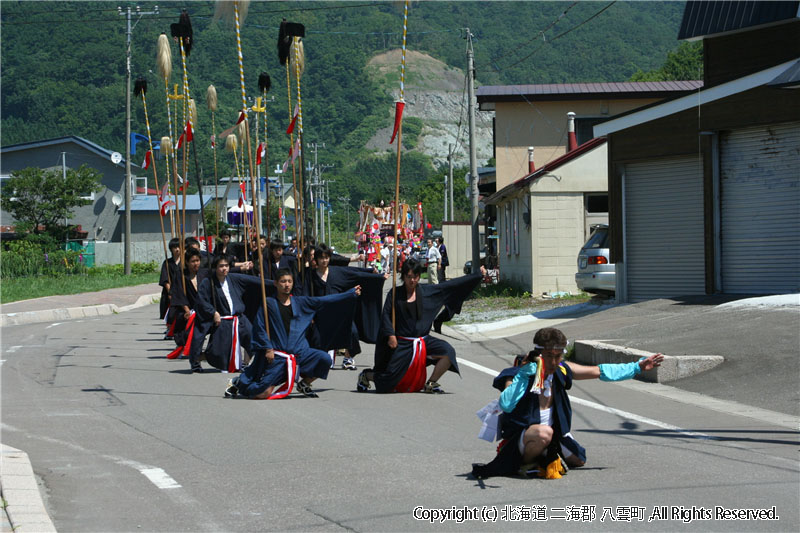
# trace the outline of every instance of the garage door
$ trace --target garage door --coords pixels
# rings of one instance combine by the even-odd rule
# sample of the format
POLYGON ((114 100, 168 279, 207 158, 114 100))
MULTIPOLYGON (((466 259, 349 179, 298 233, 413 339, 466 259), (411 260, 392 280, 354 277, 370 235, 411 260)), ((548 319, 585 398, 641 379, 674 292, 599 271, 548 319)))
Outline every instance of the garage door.
POLYGON ((766 127, 750 128, 723 133, 720 138, 721 286, 724 293, 766 294, 798 292, 800 288, 800 122, 766 127))
POLYGON ((628 297, 628 301, 640 301, 649 299, 705 294, 703 197, 702 165, 699 157, 683 157, 627 164, 625 168, 625 251, 628 297))

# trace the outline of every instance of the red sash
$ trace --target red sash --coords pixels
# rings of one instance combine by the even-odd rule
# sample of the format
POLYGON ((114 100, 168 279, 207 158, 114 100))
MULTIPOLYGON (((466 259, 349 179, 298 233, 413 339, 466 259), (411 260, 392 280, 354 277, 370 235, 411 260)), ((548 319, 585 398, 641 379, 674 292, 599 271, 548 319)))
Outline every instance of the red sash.
POLYGON ((427 351, 426 344, 423 337, 418 338, 398 337, 400 339, 409 340, 413 341, 412 352, 412 359, 405 374, 394 390, 394 392, 404 393, 421 391, 424 387, 426 379, 426 367, 427 351))
POLYGON ((227 316, 221 317, 221 320, 232 320, 233 324, 231 352, 229 357, 228 372, 232 373, 241 370, 241 347, 238 332, 238 316, 227 316))
MULTIPOLYGON (((195 315, 195 311, 191 310, 189 319, 187 321, 186 327, 189 331, 185 345, 178 347, 167 355, 167 359, 174 359, 180 356, 188 357, 189 356, 194 329, 195 315)), ((176 319, 172 325, 171 333, 175 326, 176 319)))
POLYGON ((292 392, 297 373, 297 368, 295 356, 293 354, 289 354, 280 351, 274 350, 274 354, 285 359, 287 367, 287 378, 285 383, 275 392, 266 399, 270 400, 284 398, 292 392))

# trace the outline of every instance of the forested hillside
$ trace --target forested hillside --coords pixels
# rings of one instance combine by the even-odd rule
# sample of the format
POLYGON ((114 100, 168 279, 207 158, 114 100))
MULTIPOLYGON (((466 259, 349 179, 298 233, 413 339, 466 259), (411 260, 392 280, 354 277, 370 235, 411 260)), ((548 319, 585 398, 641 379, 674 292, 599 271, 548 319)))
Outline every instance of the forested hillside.
MULTIPOLYGON (((265 71, 273 77, 269 96, 269 165, 273 168, 285 159, 290 145, 284 132, 289 120, 285 70, 279 64, 275 45, 281 18, 305 24, 306 72, 302 79, 303 117, 306 142, 326 143, 320 152, 321 161, 335 166, 324 174, 335 181, 331 196, 348 193, 354 206, 364 196, 371 200, 389 187, 394 175, 393 164, 383 154, 371 155, 364 146, 378 129, 386 126, 392 102, 385 89, 367 76, 365 65, 375 55, 401 46, 403 2, 252 2, 242 28, 242 48, 248 96, 257 96, 258 73, 265 71)), ((638 72, 651 72, 662 66, 668 52, 677 48, 676 34, 683 8, 683 2, 412 2, 408 22, 408 46, 463 70, 465 62, 464 28, 468 26, 475 35, 476 74, 479 84, 539 83, 626 80, 638 72)), ((2 145, 77 134, 112 150, 125 152, 125 17, 118 15, 116 2, 18 2, 2 1, 2 145)), ((190 90, 198 105, 197 144, 201 174, 206 182, 214 179, 210 146, 211 118, 205 104, 206 87, 214 83, 218 93, 217 132, 233 124, 241 104, 235 33, 231 25, 213 19, 214 5, 210 2, 139 2, 143 12, 159 5, 159 14, 133 18, 132 77, 145 76, 149 82, 148 107, 154 138, 167 135, 164 83, 155 66, 156 40, 186 7, 192 19, 195 43, 188 61, 190 90)), ((426 156, 407 158, 408 194, 424 183, 439 179, 426 156)), ((133 132, 146 133, 141 100, 133 99, 133 132)), ((178 46, 173 45, 173 71, 169 86, 182 82, 178 46)), ((220 176, 233 173, 232 157, 220 157, 220 176)))

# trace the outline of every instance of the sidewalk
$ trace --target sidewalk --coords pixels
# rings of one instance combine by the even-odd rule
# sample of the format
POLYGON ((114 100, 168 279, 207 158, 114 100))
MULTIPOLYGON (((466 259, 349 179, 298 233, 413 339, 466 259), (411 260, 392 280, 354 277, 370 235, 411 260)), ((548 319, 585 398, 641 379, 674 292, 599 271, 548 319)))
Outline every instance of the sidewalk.
POLYGON ((155 303, 160 296, 160 287, 154 283, 70 295, 58 295, 8 303, 0 306, 0 326, 8 326, 68 320, 108 315, 155 303))

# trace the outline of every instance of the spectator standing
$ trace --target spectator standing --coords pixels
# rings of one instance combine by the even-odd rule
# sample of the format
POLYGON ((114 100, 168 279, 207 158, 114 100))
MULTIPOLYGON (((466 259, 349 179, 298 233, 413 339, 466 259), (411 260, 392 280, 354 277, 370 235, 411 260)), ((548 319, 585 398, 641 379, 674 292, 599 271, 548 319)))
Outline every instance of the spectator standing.
POLYGON ((438 284, 438 270, 441 259, 441 255, 439 252, 438 247, 434 245, 434 240, 430 238, 426 240, 428 248, 426 254, 427 262, 428 284, 438 284))

